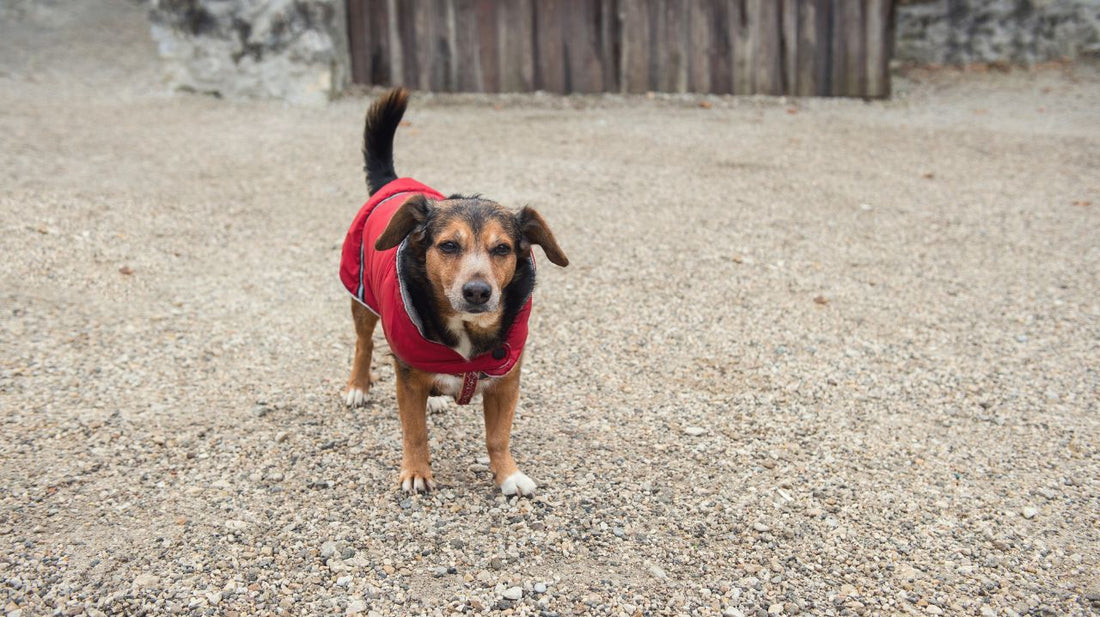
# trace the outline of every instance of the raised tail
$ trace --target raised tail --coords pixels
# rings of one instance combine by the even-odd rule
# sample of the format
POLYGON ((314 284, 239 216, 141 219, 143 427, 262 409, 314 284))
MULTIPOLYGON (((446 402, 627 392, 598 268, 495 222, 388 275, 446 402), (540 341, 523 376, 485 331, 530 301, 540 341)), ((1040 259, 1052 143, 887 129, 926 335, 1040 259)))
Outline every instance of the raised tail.
POLYGON ((409 92, 403 88, 394 88, 377 99, 368 109, 365 120, 363 150, 366 179, 369 194, 373 194, 388 183, 397 179, 393 159, 393 143, 396 130, 407 107, 409 92))

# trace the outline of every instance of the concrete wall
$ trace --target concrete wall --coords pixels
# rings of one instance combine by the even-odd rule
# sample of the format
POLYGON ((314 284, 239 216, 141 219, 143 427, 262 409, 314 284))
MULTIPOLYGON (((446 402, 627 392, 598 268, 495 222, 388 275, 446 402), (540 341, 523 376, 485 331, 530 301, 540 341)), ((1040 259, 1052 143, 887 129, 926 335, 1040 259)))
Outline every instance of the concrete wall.
POLYGON ((173 87, 235 98, 275 98, 303 104, 322 103, 341 91, 347 84, 349 71, 344 0, 151 0, 149 4, 153 38, 163 59, 168 82, 173 87))
POLYGON ((1100 57, 1100 0, 901 0, 898 4, 895 60, 915 64, 955 64, 1003 62, 1026 65, 1062 58, 1100 57))

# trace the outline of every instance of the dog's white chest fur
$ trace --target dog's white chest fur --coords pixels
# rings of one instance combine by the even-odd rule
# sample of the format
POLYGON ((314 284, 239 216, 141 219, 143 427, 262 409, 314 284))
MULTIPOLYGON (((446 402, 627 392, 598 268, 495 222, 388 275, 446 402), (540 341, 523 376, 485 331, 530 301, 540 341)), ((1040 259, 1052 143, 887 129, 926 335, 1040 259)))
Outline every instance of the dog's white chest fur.
MULTIPOLYGON (((434 380, 434 384, 437 390, 440 394, 456 397, 460 392, 463 384, 463 377, 446 374, 436 374, 434 380)), ((496 379, 495 377, 485 377, 478 380, 474 394, 480 394, 489 385, 493 383, 496 379)))

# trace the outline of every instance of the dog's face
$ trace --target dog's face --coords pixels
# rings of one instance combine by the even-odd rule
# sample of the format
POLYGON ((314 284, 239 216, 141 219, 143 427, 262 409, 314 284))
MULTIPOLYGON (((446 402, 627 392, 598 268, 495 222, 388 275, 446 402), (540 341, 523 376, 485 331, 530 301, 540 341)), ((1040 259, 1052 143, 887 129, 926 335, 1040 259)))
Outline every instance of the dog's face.
POLYGON ((376 242, 376 250, 392 249, 408 236, 416 258, 421 259, 438 306, 452 317, 487 325, 500 316, 503 293, 515 274, 518 260, 526 258, 532 244, 539 244, 553 264, 564 266, 569 263, 538 211, 526 207, 515 213, 497 203, 479 198, 455 198, 439 201, 430 201, 418 194, 400 207, 376 242))
POLYGON ((500 311, 502 291, 511 280, 515 271, 518 247, 522 242, 522 236, 518 232, 514 215, 499 205, 488 201, 447 200, 436 205, 437 213, 428 230, 431 243, 425 252, 426 271, 433 288, 457 315, 468 321, 473 320, 484 314, 494 314, 500 311))

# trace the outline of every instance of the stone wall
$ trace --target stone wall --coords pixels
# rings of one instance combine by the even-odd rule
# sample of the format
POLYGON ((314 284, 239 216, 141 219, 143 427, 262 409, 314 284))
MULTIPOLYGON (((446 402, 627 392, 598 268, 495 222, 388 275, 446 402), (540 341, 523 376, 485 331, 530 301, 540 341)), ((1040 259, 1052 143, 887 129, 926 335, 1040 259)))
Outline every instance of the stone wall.
POLYGON ((274 98, 304 104, 322 103, 341 91, 347 85, 349 61, 343 0, 151 0, 149 4, 153 38, 163 60, 169 84, 176 88, 235 98, 274 98))
POLYGON ((902 0, 898 3, 895 60, 909 64, 1009 63, 1027 65, 1063 58, 1100 57, 1100 0, 902 0))

